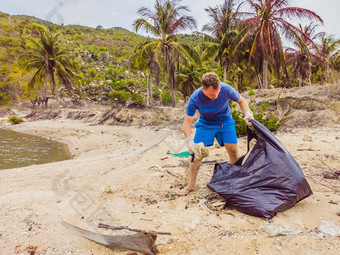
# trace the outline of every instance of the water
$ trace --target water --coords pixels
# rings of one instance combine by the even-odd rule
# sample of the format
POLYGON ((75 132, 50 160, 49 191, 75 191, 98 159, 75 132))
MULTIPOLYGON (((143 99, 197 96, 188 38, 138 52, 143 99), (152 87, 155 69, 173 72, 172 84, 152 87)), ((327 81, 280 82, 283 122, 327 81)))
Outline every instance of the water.
POLYGON ((71 154, 66 144, 32 135, 25 134, 4 129, 0 129, 0 169, 4 169, 28 166, 34 164, 41 164, 64 160, 71 159, 71 154))

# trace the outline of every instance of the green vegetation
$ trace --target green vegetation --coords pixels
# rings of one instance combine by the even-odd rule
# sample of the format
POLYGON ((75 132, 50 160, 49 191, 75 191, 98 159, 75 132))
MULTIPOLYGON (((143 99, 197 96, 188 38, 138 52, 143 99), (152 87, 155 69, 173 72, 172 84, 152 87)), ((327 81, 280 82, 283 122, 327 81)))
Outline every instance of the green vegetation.
POLYGON ((62 82, 64 86, 70 89, 75 86, 73 80, 78 69, 75 63, 70 59, 66 50, 61 47, 60 38, 60 32, 53 33, 45 26, 33 23, 33 27, 38 35, 38 39, 32 36, 26 37, 26 43, 27 53, 21 56, 18 61, 19 65, 23 71, 28 73, 33 71, 32 77, 28 83, 28 89, 34 91, 37 98, 41 98, 44 103, 47 108, 48 97, 47 90, 50 80, 52 82, 51 86, 52 92, 56 97, 58 105, 59 103, 59 91, 57 79, 62 82))
POLYGON ((121 104, 125 104, 131 97, 131 94, 129 92, 123 91, 111 91, 109 94, 109 96, 110 98, 115 100, 119 103, 121 104))
POLYGON ((141 105, 144 101, 143 102, 143 97, 140 95, 136 93, 133 93, 132 96, 132 101, 141 103, 141 105))
POLYGON ((10 95, 6 92, 1 92, 0 95, 0 107, 1 105, 5 105, 10 104, 8 103, 12 100, 11 99, 10 95))
POLYGON ((248 92, 248 96, 252 96, 256 94, 255 93, 253 89, 250 89, 248 92))
POLYGON ((172 101, 172 97, 170 92, 169 91, 165 91, 161 96, 161 103, 164 105, 170 105, 172 101))
MULTIPOLYGON (((264 101, 261 106, 257 111, 252 105, 255 101, 253 99, 250 103, 250 108, 252 111, 254 115, 254 119, 256 120, 265 126, 271 131, 275 131, 279 129, 280 125, 281 125, 278 120, 272 113, 271 111, 268 111, 268 102, 264 101)), ((235 121, 235 127, 237 135, 238 136, 246 135, 247 132, 246 123, 244 119, 244 116, 242 112, 236 109, 236 105, 235 103, 231 103, 230 105, 232 110, 232 116, 235 121)))
MULTIPOLYGON (((70 97, 75 100, 81 98, 110 105, 112 101, 124 103, 129 101, 144 102, 150 106, 156 101, 174 106, 179 97, 185 101, 200 84, 200 78, 205 72, 212 71, 240 92, 247 91, 250 96, 254 94, 254 90, 270 87, 291 87, 334 82, 339 81, 340 63, 340 40, 322 33, 315 33, 316 26, 322 23, 322 19, 314 12, 290 6, 290 0, 274 1, 248 1, 224 0, 221 5, 205 8, 209 18, 202 32, 191 35, 179 34, 185 28, 195 28, 195 19, 190 15, 189 8, 181 5, 181 1, 155 0, 154 9, 140 8, 138 12, 140 17, 134 21, 133 26, 136 31, 145 30, 152 36, 147 38, 122 28, 117 27, 106 29, 99 25, 95 28, 78 25, 59 26, 33 17, 22 15, 13 16, 0 12, 0 105, 8 105, 19 100, 29 100, 47 103, 48 98, 70 97), (290 26, 288 17, 305 18, 315 22, 306 26, 290 26), (294 46, 283 51, 282 37, 287 37, 294 46), (242 8, 248 8, 249 19, 243 12, 242 8), (61 54, 48 52, 50 46, 61 54), (277 31, 279 27, 285 31, 277 31)), ((277 129, 279 125, 268 110, 262 108, 254 112, 254 117, 272 130, 277 129)), ((233 111, 233 116, 242 124, 242 114, 233 111)))
POLYGON ((272 113, 271 111, 268 111, 268 107, 269 105, 267 101, 264 101, 261 106, 259 110, 255 110, 251 104, 255 101, 251 101, 250 104, 250 109, 253 111, 254 115, 254 119, 258 121, 265 126, 271 131, 275 131, 279 129, 280 125, 281 125, 278 120, 272 113))
POLYGON ((176 60, 180 57, 195 63, 200 63, 200 59, 196 51, 195 51, 189 46, 178 41, 176 33, 178 31, 187 28, 191 29, 196 27, 196 22, 192 16, 183 15, 184 11, 189 11, 188 6, 180 6, 180 0, 165 1, 155 0, 154 10, 152 10, 142 7, 137 11, 141 17, 137 19, 133 22, 133 26, 137 32, 142 29, 156 37, 154 40, 151 40, 141 46, 137 58, 142 59, 147 52, 148 54, 148 59, 158 59, 158 63, 162 65, 168 76, 168 82, 170 86, 172 105, 174 108, 176 103, 175 91, 176 87, 175 78, 175 66, 176 60))
POLYGON ((9 118, 8 119, 7 121, 12 124, 21 124, 19 123, 24 122, 24 120, 16 116, 13 116, 9 118))

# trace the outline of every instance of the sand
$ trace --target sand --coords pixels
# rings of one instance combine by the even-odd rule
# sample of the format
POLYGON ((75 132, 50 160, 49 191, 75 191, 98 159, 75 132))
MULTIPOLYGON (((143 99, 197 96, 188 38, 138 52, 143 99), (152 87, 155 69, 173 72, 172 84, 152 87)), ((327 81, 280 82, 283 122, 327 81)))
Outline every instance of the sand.
MULTIPOLYGON (((223 161, 228 160, 225 148, 209 147, 210 156, 206 158, 198 176, 197 190, 184 197, 176 196, 177 191, 185 186, 188 170, 185 160, 173 157, 166 159, 168 151, 175 152, 185 150, 183 135, 179 129, 127 126, 112 126, 106 125, 94 126, 79 120, 58 119, 27 122, 9 128, 13 130, 55 139, 67 143, 74 157, 70 160, 7 170, 0 170, 0 254, 128 254, 128 251, 114 251, 86 239, 64 227, 60 221, 64 221, 88 230, 109 234, 120 234, 128 232, 97 229, 97 223, 101 222, 115 226, 128 226, 133 228, 171 232, 171 236, 158 236, 157 243, 160 254, 340 254, 340 179, 324 179, 324 173, 333 173, 340 169, 340 125, 315 129, 298 128, 276 134, 277 138, 283 143, 300 165, 315 194, 300 202, 292 208, 275 216, 270 222, 264 219, 246 215, 235 210, 223 209, 222 200, 206 187, 212 174, 213 166, 212 160, 223 161)), ((239 147, 241 154, 246 153, 246 138, 239 138, 239 147)))

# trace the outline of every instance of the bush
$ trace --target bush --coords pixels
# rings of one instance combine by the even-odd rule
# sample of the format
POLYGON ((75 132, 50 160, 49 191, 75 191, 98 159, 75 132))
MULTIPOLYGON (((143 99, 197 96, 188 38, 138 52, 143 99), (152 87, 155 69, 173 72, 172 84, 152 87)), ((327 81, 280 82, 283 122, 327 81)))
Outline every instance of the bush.
POLYGON ((116 100, 120 103, 125 103, 131 98, 131 94, 128 92, 124 91, 120 90, 122 91, 113 91, 109 92, 108 96, 112 99, 116 100))
POLYGON ((138 82, 132 79, 128 79, 130 80, 127 80, 127 84, 131 86, 135 86, 133 85, 138 84, 138 82))
MULTIPOLYGON (((278 130, 281 125, 278 120, 272 113, 271 111, 267 111, 268 105, 269 105, 267 101, 264 101, 259 110, 257 112, 250 104, 249 106, 249 107, 252 111, 254 115, 254 119, 256 120, 265 126, 271 131, 275 131, 278 130)), ((246 135, 247 131, 246 124, 244 118, 244 116, 242 112, 235 109, 237 104, 233 103, 230 105, 232 112, 232 116, 235 121, 235 127, 237 135, 238 136, 246 135)), ((250 103, 254 103, 253 99, 250 103)))
POLYGON ((89 68, 91 69, 88 69, 88 73, 91 77, 95 77, 96 73, 96 72, 93 68, 89 68))
POLYGON ((12 100, 11 99, 10 95, 6 92, 2 92, 1 94, 0 92, 0 105, 5 105, 10 104, 8 103, 12 100))
POLYGON ((133 93, 132 95, 132 99, 134 102, 138 102, 142 104, 143 103, 143 99, 142 96, 137 93, 133 93))
POLYGON ((167 105, 167 104, 171 104, 172 100, 171 93, 169 91, 165 91, 165 93, 164 91, 161 97, 161 100, 162 104, 167 105))
POLYGON ((235 121, 235 128, 237 136, 239 136, 246 135, 247 131, 246 125, 245 121, 243 117, 244 116, 242 112, 235 109, 237 104, 233 103, 230 105, 232 112, 232 117, 235 121))
POLYGON ((13 116, 9 118, 8 119, 7 121, 12 124, 18 124, 22 122, 24 122, 24 120, 16 116, 13 116))
POLYGON ((116 81, 111 81, 113 82, 109 83, 109 87, 110 86, 115 90, 120 90, 125 87, 126 87, 126 84, 127 86, 126 80, 114 80, 116 81))
POLYGON ((152 95, 155 100, 160 100, 161 92, 159 89, 155 88, 153 88, 153 94, 152 95))
POLYGON ((270 104, 266 101, 265 100, 258 111, 255 111, 253 107, 251 105, 250 108, 254 114, 254 119, 258 121, 265 126, 271 131, 275 131, 278 130, 281 125, 278 120, 272 113, 271 111, 267 111, 268 105, 270 104))
POLYGON ((107 70, 106 74, 110 76, 112 76, 114 72, 114 68, 111 64, 107 70))
POLYGON ((250 89, 248 92, 248 96, 252 96, 256 94, 255 93, 253 89, 250 89))

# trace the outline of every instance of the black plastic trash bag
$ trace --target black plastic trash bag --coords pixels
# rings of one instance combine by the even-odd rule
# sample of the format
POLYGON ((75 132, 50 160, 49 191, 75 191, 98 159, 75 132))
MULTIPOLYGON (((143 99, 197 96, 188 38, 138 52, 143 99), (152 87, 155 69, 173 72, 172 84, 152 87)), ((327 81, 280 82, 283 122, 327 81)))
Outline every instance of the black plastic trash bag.
POLYGON ((252 124, 255 130, 255 132, 248 128, 248 153, 237 160, 234 164, 220 163, 215 165, 214 172, 208 187, 215 191, 225 199, 228 207, 235 208, 244 213, 251 215, 270 219, 276 215, 276 213, 284 211, 292 207, 301 200, 313 194, 312 191, 299 166, 290 154, 284 147, 268 129, 257 121, 252 120, 252 124), (258 141, 250 151, 249 144, 254 137, 258 141))

